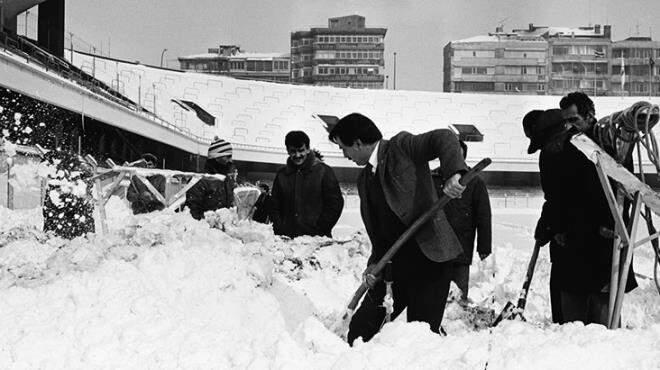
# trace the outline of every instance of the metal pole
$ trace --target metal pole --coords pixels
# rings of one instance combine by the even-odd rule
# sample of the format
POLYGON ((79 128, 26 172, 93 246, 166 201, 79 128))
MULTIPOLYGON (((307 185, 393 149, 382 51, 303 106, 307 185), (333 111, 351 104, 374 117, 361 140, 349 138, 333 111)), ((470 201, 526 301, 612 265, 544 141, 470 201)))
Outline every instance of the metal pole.
MULTIPOLYGON (((651 98, 652 94, 652 80, 653 70, 653 66, 650 62, 653 59, 650 59, 649 63, 649 98, 651 98)), ((651 56, 653 52, 651 49, 651 56)), ((651 58, 652 58, 652 56, 648 57, 651 58)))
POLYGON ((386 82, 385 87, 385 89, 388 89, 388 85, 389 75, 386 75, 385 78, 386 82))
POLYGON ((26 10, 25 15, 25 31, 24 36, 27 37, 28 37, 28 20, 29 10, 26 10))
POLYGON ((139 82, 138 87, 138 107, 141 107, 141 75, 138 75, 139 82))
POLYGON ((155 83, 152 84, 153 92, 153 114, 156 115, 156 88, 155 83))
POLYGON ((396 57, 397 53, 395 52, 392 54, 394 55, 393 72, 393 89, 396 90, 396 57))
POLYGON ((70 40, 70 63, 73 64, 73 33, 71 32, 69 32, 70 40))
POLYGON ((594 96, 597 96, 597 75, 596 66, 596 62, 594 59, 594 96))

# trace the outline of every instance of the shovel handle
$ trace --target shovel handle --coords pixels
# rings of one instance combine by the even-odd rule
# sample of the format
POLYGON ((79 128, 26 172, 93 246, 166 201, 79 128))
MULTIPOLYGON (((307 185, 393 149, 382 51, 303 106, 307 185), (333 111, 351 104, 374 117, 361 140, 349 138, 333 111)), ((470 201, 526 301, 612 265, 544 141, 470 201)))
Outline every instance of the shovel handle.
MULTIPOLYGON (((372 275, 378 275, 395 254, 422 226, 452 199, 444 193, 437 202, 417 219, 396 241, 381 258, 371 271, 372 275)), ((459 183, 464 186, 471 181, 476 175, 493 162, 489 158, 484 158, 460 178, 459 183)), ((363 281, 359 288, 357 289, 348 305, 348 309, 354 310, 362 297, 366 292, 369 289, 363 281)))
POLYGON ((517 303, 517 308, 520 310, 524 310, 526 303, 527 297, 531 283, 535 269, 541 246, 540 242, 536 242, 534 246, 533 252, 529 262, 527 272, 521 293, 517 303))

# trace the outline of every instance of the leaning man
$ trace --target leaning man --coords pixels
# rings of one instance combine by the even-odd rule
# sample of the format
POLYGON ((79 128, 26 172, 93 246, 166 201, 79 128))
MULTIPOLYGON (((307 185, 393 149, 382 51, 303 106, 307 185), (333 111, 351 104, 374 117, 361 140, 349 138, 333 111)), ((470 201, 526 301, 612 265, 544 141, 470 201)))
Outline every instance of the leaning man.
POLYGON ((331 237, 331 232, 342 212, 344 201, 339 185, 332 168, 325 164, 310 148, 310 139, 303 131, 290 131, 285 138, 285 145, 289 156, 286 165, 277 172, 272 189, 271 204, 273 227, 275 234, 293 238, 303 235, 331 237))
MULTIPOLYGON (((414 222, 438 200, 428 163, 439 158, 441 165, 440 171, 447 180, 443 189, 444 193, 453 198, 459 197, 466 188, 458 182, 467 170, 456 135, 443 128, 418 135, 402 132, 385 141, 377 126, 364 115, 353 113, 341 118, 330 132, 329 139, 341 148, 345 157, 364 167, 358 178, 358 187, 361 215, 372 245, 372 251, 363 278, 369 289, 349 326, 348 340, 350 344, 359 337, 368 342, 381 328, 386 314, 383 302, 386 290, 384 283, 371 272, 381 257, 414 222)), ((427 322, 433 332, 439 333, 449 289, 453 260, 462 253, 462 247, 442 209, 409 239, 392 259, 392 294, 394 302, 392 319, 407 308, 407 320, 427 322)))

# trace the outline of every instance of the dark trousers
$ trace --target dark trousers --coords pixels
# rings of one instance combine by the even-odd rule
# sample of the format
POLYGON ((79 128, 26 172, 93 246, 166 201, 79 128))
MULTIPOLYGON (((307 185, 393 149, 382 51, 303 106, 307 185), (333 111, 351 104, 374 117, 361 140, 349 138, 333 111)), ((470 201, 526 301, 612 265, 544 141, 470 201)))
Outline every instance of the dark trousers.
POLYGON ((454 262, 452 266, 451 282, 452 280, 461 291, 461 300, 467 300, 468 296, 469 277, 469 273, 470 265, 461 263, 454 262))
MULTIPOLYGON (((428 323, 433 332, 440 333, 440 327, 448 295, 451 276, 451 262, 437 264, 440 272, 432 278, 426 279, 395 279, 392 287, 394 303, 394 311, 391 316, 393 321, 403 310, 407 307, 407 322, 420 321, 428 323)), ((368 290, 360 306, 355 313, 349 326, 348 341, 351 346, 356 338, 362 337, 363 341, 369 341, 382 327, 386 313, 382 305, 386 290, 384 283, 380 280, 373 289, 368 290)))
POLYGON ((593 323, 601 324, 607 326, 609 297, 609 293, 577 293, 561 291, 561 308, 564 322, 581 321, 586 325, 593 323))
POLYGON ((550 280, 549 286, 550 294, 550 298, 552 317, 552 322, 561 324, 565 323, 565 322, 562 316, 561 293, 561 289, 560 289, 557 275, 559 274, 559 268, 557 262, 553 262, 555 263, 551 263, 550 280))

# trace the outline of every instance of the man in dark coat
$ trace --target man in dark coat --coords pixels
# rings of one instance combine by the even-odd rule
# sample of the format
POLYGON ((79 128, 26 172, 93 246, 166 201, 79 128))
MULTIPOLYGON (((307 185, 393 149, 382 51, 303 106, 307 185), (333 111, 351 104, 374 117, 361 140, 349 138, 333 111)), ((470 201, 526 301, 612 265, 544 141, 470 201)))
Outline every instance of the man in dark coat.
MULTIPOLYGON (((546 137, 543 150, 552 149, 555 172, 550 173, 558 178, 552 180, 554 189, 557 193, 556 206, 548 223, 555 244, 555 258, 558 262, 557 267, 553 266, 555 285, 559 289, 560 311, 559 323, 581 321, 586 324, 595 323, 607 325, 608 311, 608 297, 612 252, 612 240, 602 235, 601 229, 614 229, 614 222, 594 164, 568 141, 576 131, 572 127, 567 130, 565 113, 557 109, 546 110, 540 117, 533 131, 532 137, 546 137)), ((636 288, 634 273, 631 268, 626 291, 636 288)))
POLYGON ((233 191, 236 185, 233 179, 229 175, 233 168, 232 157, 232 148, 230 143, 216 137, 209 147, 205 172, 211 174, 221 174, 227 176, 224 181, 217 178, 209 177, 203 178, 190 189, 186 193, 186 200, 185 205, 188 207, 193 218, 200 220, 204 217, 204 213, 208 211, 213 211, 222 208, 230 208, 233 204, 233 191))
MULTIPOLYGON (((460 241, 464 252, 454 260, 451 279, 461 291, 461 300, 468 300, 469 274, 469 268, 473 259, 475 236, 477 236, 477 250, 480 260, 485 260, 492 252, 492 233, 491 210, 488 192, 485 183, 480 177, 476 176, 466 187, 460 198, 453 199, 444 207, 444 211, 450 224, 460 241)), ((433 173, 433 181, 440 195, 444 182, 439 170, 435 169, 433 173)), ((465 160, 467 153, 467 145, 461 139, 459 143, 465 160)))
MULTIPOLYGON (((350 323, 348 338, 349 344, 359 337, 366 341, 370 340, 380 329, 386 314, 383 302, 386 291, 385 284, 372 274, 375 264, 415 220, 438 200, 428 164, 430 160, 440 159, 442 176, 448 179, 444 187, 444 193, 456 199, 466 189, 459 182, 461 176, 467 169, 461 154, 457 136, 448 130, 435 130, 419 135, 402 132, 396 135, 390 140, 383 140, 380 131, 370 119, 358 113, 353 113, 339 120, 330 132, 329 138, 341 148, 345 156, 364 168, 358 177, 358 187, 361 215, 372 245, 372 252, 363 275, 364 282, 370 288, 350 323)), ((463 252, 461 243, 452 229, 443 211, 439 211, 399 250, 392 260, 392 289, 394 304, 393 319, 407 307, 407 321, 425 321, 433 332, 439 333, 449 288, 452 260, 463 252)))
POLYGON ((536 243, 542 246, 550 243, 550 255, 551 267, 549 288, 552 317, 553 323, 563 323, 561 312, 561 292, 558 282, 558 274, 561 269, 561 246, 563 242, 559 224, 561 220, 560 210, 561 198, 561 183, 562 173, 565 169, 562 157, 562 151, 569 134, 563 120, 538 122, 545 111, 539 110, 532 110, 523 118, 523 126, 526 136, 532 139, 527 154, 532 154, 540 149, 539 163, 540 179, 545 201, 535 231, 535 237, 536 243))
POLYGON ((42 209, 44 221, 44 231, 53 233, 58 236, 68 239, 72 239, 94 231, 95 225, 93 217, 94 203, 91 192, 93 185, 89 180, 93 175, 93 169, 84 159, 75 153, 59 149, 55 149, 45 154, 44 161, 47 165, 54 167, 47 177, 48 184, 42 209))
POLYGON ((286 166, 278 170, 274 181, 270 202, 274 233, 287 236, 292 238, 303 235, 331 237, 331 231, 337 222, 343 209, 344 200, 337 180, 333 170, 320 159, 315 154, 310 148, 310 139, 303 131, 291 131, 286 135, 285 142, 286 148, 289 155, 286 166))
MULTIPOLYGON (((158 200, 148 189, 146 185, 135 175, 132 175, 126 195, 127 199, 131 204, 131 207, 134 214, 150 213, 151 212, 164 209, 165 205, 158 200)), ((151 184, 161 195, 165 196, 166 184, 166 180, 164 176, 159 174, 153 174, 145 177, 151 184)), ((148 169, 154 169, 158 159, 152 154, 146 153, 141 156, 144 161, 144 167, 148 169)))

